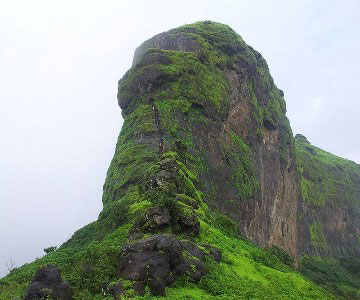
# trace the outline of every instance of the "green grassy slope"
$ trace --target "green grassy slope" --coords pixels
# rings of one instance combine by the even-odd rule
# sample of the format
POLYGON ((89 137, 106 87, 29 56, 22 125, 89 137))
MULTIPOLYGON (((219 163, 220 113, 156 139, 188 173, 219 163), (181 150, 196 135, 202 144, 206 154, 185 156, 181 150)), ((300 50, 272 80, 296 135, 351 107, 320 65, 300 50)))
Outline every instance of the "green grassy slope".
MULTIPOLYGON (((294 268, 290 267, 291 261, 285 254, 277 249, 262 249, 238 237, 232 221, 219 215, 211 226, 205 222, 201 222, 201 235, 193 240, 200 244, 211 244, 222 250, 223 255, 220 265, 211 260, 207 261, 208 274, 198 284, 190 283, 185 279, 179 281, 167 288, 167 296, 162 299, 320 299, 336 299, 327 292, 299 274, 294 268)), ((101 291, 102 286, 117 280, 115 274, 117 259, 121 248, 124 244, 129 229, 129 225, 124 225, 98 242, 92 242, 80 247, 72 246, 61 248, 31 263, 14 270, 6 277, 0 280, 0 300, 6 300, 22 297, 28 285, 38 268, 49 263, 56 264, 61 269, 62 275, 73 287, 75 292, 75 299, 112 299, 112 296, 104 296, 101 291)), ((133 292, 129 290, 125 299, 134 297, 133 292)), ((156 299, 148 294, 143 299, 156 299)))
POLYGON ((337 206, 351 206, 355 207, 360 205, 360 166, 352 161, 339 157, 316 147, 310 144, 303 135, 296 135, 296 147, 297 161, 301 178, 301 191, 304 201, 318 207, 323 207, 328 201, 337 206))
MULTIPOLYGON (((184 214, 195 213, 200 223, 200 234, 196 235, 178 232, 178 238, 187 239, 199 245, 210 245, 222 250, 222 259, 219 264, 210 259, 205 260, 208 273, 196 284, 189 282, 187 277, 182 278, 167 288, 165 299, 334 299, 336 298, 304 277, 293 268, 293 260, 279 248, 263 249, 241 238, 238 232, 238 227, 234 221, 216 212, 211 212, 203 201, 201 193, 193 184, 198 179, 179 160, 179 156, 173 152, 169 152, 162 155, 159 162, 151 168, 154 169, 170 163, 177 164, 178 174, 176 178, 178 186, 184 186, 184 195, 174 202, 165 197, 163 205, 171 208, 172 213, 181 218, 184 214), (199 205, 195 211, 191 210, 181 201, 198 201, 199 205), (186 195, 192 195, 196 200, 186 195)), ((111 295, 104 295, 103 290, 110 286, 117 281, 116 271, 121 250, 133 233, 134 229, 143 218, 147 208, 152 205, 151 194, 147 193, 144 197, 138 197, 137 192, 129 192, 125 201, 118 203, 115 212, 126 212, 126 217, 117 228, 109 233, 105 233, 104 227, 112 228, 109 222, 112 218, 99 217, 99 220, 77 231, 72 238, 60 248, 35 261, 14 270, 6 277, 0 280, 0 299, 5 300, 22 297, 35 273, 40 267, 50 263, 57 265, 61 271, 63 278, 71 284, 74 290, 74 299, 112 299, 111 295)), ((130 286, 123 298, 138 298, 130 286)), ((169 228, 164 228, 162 232, 169 233, 176 231, 177 227, 175 223, 169 228)), ((158 202, 158 196, 166 191, 154 189, 151 193, 155 193, 158 202)), ((145 299, 153 299, 148 290, 145 299)), ((142 238, 151 235, 147 232, 142 238)), ((170 199, 175 199, 170 195, 170 199)))

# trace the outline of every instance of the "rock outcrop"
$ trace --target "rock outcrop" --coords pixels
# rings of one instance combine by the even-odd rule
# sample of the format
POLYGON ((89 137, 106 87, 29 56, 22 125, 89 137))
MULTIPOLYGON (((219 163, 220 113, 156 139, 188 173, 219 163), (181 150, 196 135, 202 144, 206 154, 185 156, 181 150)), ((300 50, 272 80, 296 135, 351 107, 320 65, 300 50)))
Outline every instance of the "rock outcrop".
MULTIPOLYGON (((204 200, 212 210, 218 210, 237 221, 242 233, 260 246, 279 246, 296 259, 297 255, 316 254, 339 257, 356 255, 360 252, 358 225, 359 180, 356 163, 343 164, 340 160, 335 164, 310 165, 310 161, 317 161, 315 147, 310 145, 303 151, 298 151, 298 163, 295 156, 295 143, 288 120, 285 115, 286 109, 283 92, 275 86, 264 58, 227 26, 208 21, 185 26, 157 35, 145 42, 136 49, 132 67, 119 82, 118 99, 125 121, 113 162, 110 166, 103 199, 105 206, 126 194, 129 183, 135 187, 148 179, 139 172, 129 176, 122 175, 120 170, 134 171, 133 161, 124 157, 124 153, 144 153, 136 160, 136 165, 151 166, 150 160, 158 161, 159 154, 174 151, 181 155, 183 163, 197 176, 196 187, 204 196, 204 200), (319 187, 316 203, 308 202, 308 194, 316 190, 315 186, 319 187), (315 177, 308 174, 316 172, 310 168, 318 168, 321 172, 315 177), (328 184, 328 178, 340 177, 340 183, 335 180, 328 184), (307 186, 313 187, 310 192, 306 194, 307 186)), ((171 173, 171 167, 157 174, 159 182, 171 173)))
MULTIPOLYGON (((261 246, 279 246, 295 258, 297 254, 297 225, 298 189, 292 133, 285 114, 286 109, 282 91, 275 86, 265 61, 260 54, 249 46, 228 26, 208 21, 181 27, 158 35, 145 42, 136 50, 132 67, 119 82, 118 99, 125 121, 104 188, 104 207, 125 196, 129 188, 138 187, 141 191, 143 183, 147 181, 146 172, 162 153, 173 151, 182 156, 180 160, 197 178, 195 185, 204 197, 204 201, 214 210, 218 210, 237 221, 244 235, 261 246)), ((170 176, 171 171, 165 169, 158 177, 170 176)))
MULTIPOLYGON (((188 276, 191 281, 198 282, 205 273, 204 260, 205 255, 203 250, 193 243, 185 240, 179 240, 176 236, 166 235, 154 235, 154 236, 132 243, 123 248, 117 271, 117 275, 121 279, 112 289, 112 293, 118 298, 125 290, 121 282, 121 280, 126 280, 133 282, 132 287, 139 295, 144 295, 146 285, 148 285, 153 295, 158 296, 165 296, 165 286, 169 285, 182 276, 188 276)), ((216 258, 221 257, 221 253, 217 253, 216 258)))

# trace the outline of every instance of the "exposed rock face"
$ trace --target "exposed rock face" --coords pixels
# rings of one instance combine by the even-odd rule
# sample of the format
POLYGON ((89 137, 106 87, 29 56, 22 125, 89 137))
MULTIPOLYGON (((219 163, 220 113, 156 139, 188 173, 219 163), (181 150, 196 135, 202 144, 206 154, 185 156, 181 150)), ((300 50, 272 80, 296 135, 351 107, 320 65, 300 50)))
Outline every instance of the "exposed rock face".
MULTIPOLYGON (((359 251, 359 182, 358 166, 354 164, 350 168, 339 162, 328 164, 324 161, 317 167, 316 149, 307 142, 303 152, 298 151, 300 168, 296 166, 294 141, 289 123, 285 115, 286 109, 283 92, 276 87, 270 74, 266 62, 260 54, 249 46, 228 26, 211 22, 201 22, 174 29, 151 38, 136 49, 133 66, 119 82, 118 99, 125 121, 104 187, 103 203, 106 207, 128 195, 135 188, 141 196, 155 190, 161 190, 165 198, 181 202, 195 211, 203 199, 213 212, 217 210, 236 220, 244 235, 261 246, 278 246, 296 259, 299 249, 301 254, 333 255, 337 257, 357 255, 359 251), (191 172, 179 183, 178 179, 180 167, 175 164, 161 164, 161 154, 175 152, 180 162, 191 172), (198 190, 190 193, 188 182, 198 190), (330 184, 327 178, 333 178, 330 184), (307 201, 311 198, 320 200, 307 201)), ((184 229, 188 220, 193 232, 198 232, 195 212, 184 219, 184 213, 174 217, 174 212, 170 212, 171 224, 185 220, 182 224, 184 229)), ((149 215, 148 228, 168 226, 166 214, 149 215)))
MULTIPOLYGON (((212 209, 218 209, 238 222, 241 229, 247 237, 262 246, 277 245, 296 258, 297 253, 296 224, 298 189, 292 133, 285 113, 286 109, 283 94, 274 84, 265 61, 260 54, 250 47, 228 26, 211 22, 202 22, 185 26, 158 35, 143 43, 135 52, 133 66, 119 82, 118 99, 125 121, 104 188, 104 206, 126 195, 129 186, 140 186, 148 180, 143 171, 151 167, 153 161, 157 162, 161 153, 174 150, 182 156, 182 161, 197 177, 196 187, 203 193, 204 199, 212 209), (138 157, 131 160, 127 156, 131 154, 138 157)), ((165 171, 163 176, 170 176, 165 171)))
POLYGON ((155 36, 151 39, 146 41, 139 47, 135 50, 133 61, 134 66, 141 58, 149 48, 153 48, 167 50, 173 50, 181 52, 195 52, 200 51, 199 45, 192 37, 185 33, 173 34, 168 32, 164 32, 155 36))
POLYGON ((147 210, 145 215, 146 223, 146 230, 151 231, 149 232, 155 231, 162 227, 170 224, 171 218, 170 214, 167 208, 161 207, 152 207, 147 210))
POLYGON ((360 166, 355 163, 333 155, 311 145, 303 135, 296 135, 297 155, 301 178, 301 196, 299 204, 299 209, 298 238, 300 254, 305 254, 327 256, 339 258, 346 257, 359 257, 360 251, 360 166))
MULTIPOLYGON (((117 274, 122 280, 129 280, 133 282, 133 289, 144 296, 145 286, 149 284, 152 294, 156 296, 165 295, 165 287, 173 282, 181 276, 188 275, 190 279, 195 282, 199 281, 205 273, 204 262, 204 252, 195 244, 188 241, 180 240, 175 236, 167 235, 154 235, 153 237, 138 241, 125 247, 122 252, 118 267, 117 274)), ((125 291, 120 281, 113 290, 113 294, 119 296, 125 291)), ((217 259, 222 254, 216 253, 217 259)))
POLYGON ((68 300, 72 299, 73 292, 71 286, 67 283, 62 280, 59 270, 56 266, 50 264, 38 270, 26 293, 24 300, 43 299, 50 297, 50 299, 68 300))
MULTIPOLYGON (((240 199, 233 187, 222 182, 217 182, 218 188, 224 196, 219 206, 226 214, 239 221, 247 237, 251 239, 261 246, 269 246, 274 245, 284 249, 292 256, 296 258, 296 224, 298 191, 294 152, 291 140, 291 131, 284 114, 279 117, 278 123, 267 119, 264 115, 260 126, 255 118, 256 112, 253 102, 255 98, 264 108, 271 101, 275 94, 280 104, 282 100, 282 92, 275 87, 269 74, 266 80, 261 74, 268 71, 266 63, 259 53, 252 50, 256 58, 255 66, 244 67, 241 62, 235 63, 232 70, 225 70, 230 86, 230 100, 231 106, 227 118, 224 122, 224 131, 218 133, 219 140, 223 140, 224 144, 231 139, 230 131, 241 137, 253 150, 253 158, 256 176, 259 184, 259 190, 249 199, 240 199), (249 93, 243 86, 253 86, 254 94, 249 93), (226 204, 232 199, 238 199, 234 209, 233 205, 226 204), (256 70, 254 74, 250 73, 252 69, 256 70)), ((224 159, 220 160, 221 149, 210 146, 212 161, 216 161, 213 171, 219 174, 218 178, 230 178, 229 166, 224 159)), ((285 106, 282 106, 281 113, 285 114, 285 106)))

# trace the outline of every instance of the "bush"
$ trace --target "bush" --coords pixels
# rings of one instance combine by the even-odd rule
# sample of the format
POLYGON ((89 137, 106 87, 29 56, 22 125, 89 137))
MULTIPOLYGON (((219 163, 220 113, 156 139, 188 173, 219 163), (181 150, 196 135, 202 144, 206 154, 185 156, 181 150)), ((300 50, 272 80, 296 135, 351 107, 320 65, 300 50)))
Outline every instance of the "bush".
POLYGON ((44 251, 47 255, 48 254, 55 251, 57 248, 57 246, 52 246, 45 248, 44 251))

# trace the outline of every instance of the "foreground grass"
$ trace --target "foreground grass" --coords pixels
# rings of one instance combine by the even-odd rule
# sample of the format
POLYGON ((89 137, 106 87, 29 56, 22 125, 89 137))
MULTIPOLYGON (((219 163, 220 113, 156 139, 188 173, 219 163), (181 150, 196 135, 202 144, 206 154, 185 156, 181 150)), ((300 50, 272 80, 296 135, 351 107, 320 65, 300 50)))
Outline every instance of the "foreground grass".
MULTIPOLYGON (((166 289, 167 296, 162 299, 336 299, 336 298, 304 277, 293 268, 285 264, 280 257, 267 250, 262 249, 247 241, 241 239, 232 234, 226 234, 220 229, 201 221, 201 235, 193 240, 199 244, 210 244, 222 250, 222 260, 219 264, 210 259, 206 261, 208 272, 197 285, 182 279, 166 289)), ((34 274, 38 268, 49 263, 55 264, 61 269, 62 275, 73 287, 75 292, 74 299, 112 299, 111 295, 103 295, 101 288, 116 280, 115 272, 118 255, 127 237, 129 226, 122 226, 114 232, 105 237, 102 241, 92 242, 80 249, 73 247, 62 248, 45 256, 30 264, 25 265, 13 271, 6 277, 0 280, 0 300, 6 300, 23 297, 25 291, 34 274)), ((143 297, 138 297, 130 293, 124 296, 123 299, 157 299, 148 293, 143 297)))

